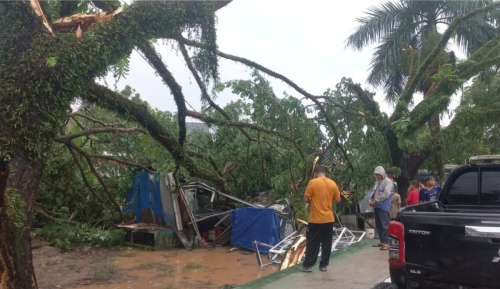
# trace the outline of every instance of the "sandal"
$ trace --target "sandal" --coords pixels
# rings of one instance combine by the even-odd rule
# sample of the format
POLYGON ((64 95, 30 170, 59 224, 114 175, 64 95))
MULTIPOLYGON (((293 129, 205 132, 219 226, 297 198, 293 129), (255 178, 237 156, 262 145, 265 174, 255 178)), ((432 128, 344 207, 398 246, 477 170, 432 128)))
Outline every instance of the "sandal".
POLYGON ((383 244, 382 243, 379 243, 372 245, 372 247, 383 247, 383 244))
POLYGON ((389 246, 388 245, 384 245, 379 249, 382 250, 389 250, 389 246))

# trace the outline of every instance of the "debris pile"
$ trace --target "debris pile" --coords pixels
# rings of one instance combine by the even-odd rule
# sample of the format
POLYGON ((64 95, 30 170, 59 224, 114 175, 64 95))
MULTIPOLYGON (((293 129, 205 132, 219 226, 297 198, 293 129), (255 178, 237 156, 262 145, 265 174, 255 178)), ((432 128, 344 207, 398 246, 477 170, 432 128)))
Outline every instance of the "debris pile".
MULTIPOLYGON (((240 208, 252 208, 272 211, 277 216, 276 233, 279 237, 291 235, 295 230, 295 218, 292 206, 287 199, 278 200, 268 204, 254 204, 221 192, 205 184, 198 182, 185 182, 179 184, 179 189, 175 190, 175 182, 171 173, 166 174, 142 172, 134 177, 133 186, 126 199, 127 205, 123 207, 124 212, 132 212, 135 216, 133 224, 122 224, 117 226, 127 231, 127 243, 151 246, 157 249, 165 249, 177 245, 174 241, 164 242, 158 239, 168 237, 169 239, 172 234, 176 235, 184 247, 190 249, 200 246, 220 246, 231 243, 233 228, 233 220, 240 208), (159 233, 159 231, 170 231, 170 233, 159 233)), ((249 238, 259 238, 254 235, 249 238)), ((267 220, 268 224, 273 220, 267 220)), ((241 226, 236 229, 241 230, 241 226)))

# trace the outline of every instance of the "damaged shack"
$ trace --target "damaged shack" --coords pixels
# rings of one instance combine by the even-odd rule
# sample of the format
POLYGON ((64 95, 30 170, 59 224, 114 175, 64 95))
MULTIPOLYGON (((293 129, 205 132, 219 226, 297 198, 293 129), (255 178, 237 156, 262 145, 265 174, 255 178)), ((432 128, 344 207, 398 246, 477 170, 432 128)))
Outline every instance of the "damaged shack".
MULTIPOLYGON (((202 246, 211 246, 232 244, 232 239, 237 243, 242 242, 241 231, 248 232, 243 239, 254 240, 275 245, 295 231, 295 221, 293 208, 287 198, 268 203, 255 204, 221 192, 205 184, 198 182, 180 182, 178 190, 175 190, 175 183, 172 173, 157 173, 141 172, 134 176, 132 187, 127 196, 123 211, 133 213, 134 221, 117 226, 126 231, 125 242, 132 245, 145 246, 159 250, 181 247, 185 247, 189 249, 202 246), (266 212, 258 215, 250 214, 241 208, 259 208, 266 212), (271 240, 269 236, 275 236, 271 240)), ((237 246, 249 249, 246 244, 237 246)))

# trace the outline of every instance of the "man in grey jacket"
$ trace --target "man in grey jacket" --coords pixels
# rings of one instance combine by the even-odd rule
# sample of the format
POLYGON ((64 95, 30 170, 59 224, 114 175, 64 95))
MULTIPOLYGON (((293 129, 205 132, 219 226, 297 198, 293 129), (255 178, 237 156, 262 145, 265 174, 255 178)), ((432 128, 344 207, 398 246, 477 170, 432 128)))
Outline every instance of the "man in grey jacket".
POLYGON ((387 178, 384 168, 380 166, 375 168, 374 173, 377 181, 376 182, 375 189, 370 199, 370 206, 374 207, 375 215, 375 220, 376 226, 380 241, 381 242, 372 246, 376 247, 381 247, 380 250, 389 250, 388 240, 389 241, 388 229, 390 220, 390 213, 391 203, 393 194, 393 181, 387 178))

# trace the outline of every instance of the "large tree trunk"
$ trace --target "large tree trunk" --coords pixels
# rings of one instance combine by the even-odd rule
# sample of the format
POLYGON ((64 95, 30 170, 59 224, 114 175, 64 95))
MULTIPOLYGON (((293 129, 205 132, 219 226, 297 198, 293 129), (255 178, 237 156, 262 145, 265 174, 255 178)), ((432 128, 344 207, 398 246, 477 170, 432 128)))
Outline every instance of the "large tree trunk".
POLYGON ((402 154, 404 155, 400 158, 393 159, 393 165, 399 167, 402 171, 400 175, 395 179, 398 184, 398 193, 400 194, 403 206, 406 205, 406 198, 408 193, 407 191, 409 187, 411 181, 417 174, 420 167, 426 159, 427 159, 428 155, 410 155, 402 154))
MULTIPOLYGON (((443 149, 439 146, 434 153, 434 162, 438 176, 440 182, 443 182, 445 178, 444 163, 443 149)), ((437 114, 430 119, 429 124, 430 134, 432 138, 436 138, 440 131, 440 119, 439 114, 437 114)))
POLYGON ((37 288, 35 274, 32 262, 30 229, 32 220, 32 209, 36 198, 38 186, 44 164, 40 161, 32 161, 25 157, 17 157, 7 162, 0 159, 0 289, 28 289, 37 288))

